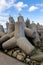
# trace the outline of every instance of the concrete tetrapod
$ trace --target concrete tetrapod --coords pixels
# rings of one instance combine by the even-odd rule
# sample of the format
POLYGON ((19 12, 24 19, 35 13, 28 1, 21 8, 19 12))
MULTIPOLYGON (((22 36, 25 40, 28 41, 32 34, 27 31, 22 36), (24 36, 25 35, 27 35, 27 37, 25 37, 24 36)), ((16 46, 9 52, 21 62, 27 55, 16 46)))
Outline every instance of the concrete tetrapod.
POLYGON ((35 49, 33 45, 27 40, 25 36, 24 29, 25 25, 24 20, 22 16, 19 16, 18 19, 18 21, 15 26, 15 37, 17 40, 17 46, 18 46, 23 50, 25 50, 23 51, 27 54, 29 54, 35 49))
POLYGON ((8 27, 8 33, 10 33, 14 31, 15 27, 14 28, 14 23, 10 23, 8 27))
POLYGON ((43 52, 41 52, 39 53, 35 54, 29 58, 33 59, 32 60, 42 61, 43 59, 43 52))
POLYGON ((15 29, 15 22, 13 18, 13 17, 10 16, 9 19, 9 24, 8 22, 6 23, 7 31, 8 33, 12 33, 15 29))
POLYGON ((17 45, 18 46, 23 50, 25 51, 23 52, 27 52, 25 53, 29 54, 35 49, 33 45, 25 38, 24 29, 25 25, 24 20, 22 16, 19 16, 18 18, 18 22, 16 22, 15 27, 15 35, 13 36, 16 36, 12 38, 2 44, 2 46, 4 49, 8 49, 13 48, 17 45), (23 47, 22 48, 22 46, 23 46, 23 47))
POLYGON ((24 31, 26 36, 29 37, 34 38, 34 37, 33 34, 34 36, 34 31, 31 31, 33 30, 25 27, 24 31))
POLYGON ((9 24, 10 23, 6 22, 6 33, 8 33, 8 28, 9 24))
POLYGON ((6 34, 4 32, 0 31, 0 37, 4 36, 6 34))
POLYGON ((10 38, 14 37, 14 30, 13 32, 9 34, 10 33, 5 34, 5 36, 8 36, 10 38))
POLYGON ((2 25, 0 25, 0 31, 3 32, 4 32, 4 29, 2 25))
POLYGON ((14 37, 14 32, 13 32, 9 34, 8 33, 4 35, 0 38, 0 43, 2 46, 2 43, 13 37, 14 37))
POLYGON ((8 34, 10 38, 14 37, 14 30, 12 33, 8 34))
POLYGON ((29 54, 35 49, 33 45, 24 37, 19 37, 21 38, 17 39, 17 45, 27 54, 29 54))
POLYGON ((40 40, 39 35, 37 31, 38 30, 34 31, 31 29, 25 27, 24 31, 26 36, 29 37, 33 38, 33 42, 35 46, 40 46, 40 40))
POLYGON ((4 34, 4 29, 2 25, 0 25, 0 37, 2 37, 5 33, 4 34))
POLYGON ((12 37, 12 38, 2 44, 3 49, 10 49, 15 47, 16 45, 16 41, 15 37, 12 37))
POLYGON ((6 34, 4 35, 0 38, 0 44, 1 44, 11 38, 6 34))
POLYGON ((30 26, 30 20, 27 18, 25 23, 27 28, 31 27, 30 26))
POLYGON ((34 32, 33 37, 34 37, 33 42, 35 46, 40 46, 40 39, 39 34, 38 34, 36 25, 33 23, 31 24, 31 28, 34 32))
POLYGON ((38 32, 37 34, 37 30, 34 34, 35 39, 34 37, 33 42, 35 46, 40 46, 40 38, 38 32))

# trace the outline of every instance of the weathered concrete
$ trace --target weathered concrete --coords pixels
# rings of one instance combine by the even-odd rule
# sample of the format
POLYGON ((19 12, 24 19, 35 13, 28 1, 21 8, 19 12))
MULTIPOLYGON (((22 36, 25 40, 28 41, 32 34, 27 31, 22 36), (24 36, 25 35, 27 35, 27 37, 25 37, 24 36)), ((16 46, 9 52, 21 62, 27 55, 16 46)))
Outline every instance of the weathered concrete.
POLYGON ((31 27, 30 26, 30 21, 27 17, 26 23, 25 23, 27 28, 31 27))
POLYGON ((19 16, 18 18, 18 22, 16 22, 15 27, 15 33, 14 37, 3 43, 2 46, 4 49, 8 49, 13 48, 17 45, 18 46, 23 50, 25 50, 23 51, 27 53, 25 54, 29 54, 36 48, 26 39, 24 31, 25 25, 24 20, 22 16, 19 16))
POLYGON ((8 27, 8 33, 10 33, 14 31, 15 30, 14 23, 10 23, 8 27))
POLYGON ((2 44, 3 49, 10 49, 15 47, 16 45, 16 41, 15 37, 12 37, 12 38, 2 44))
POLYGON ((18 20, 15 25, 15 37, 17 38, 21 37, 25 37, 24 30, 25 25, 24 21, 23 16, 19 16, 18 19, 18 20))
POLYGON ((23 50, 25 50, 23 51, 27 53, 25 54, 29 54, 34 50, 34 46, 26 39, 24 31, 25 25, 24 20, 22 16, 19 16, 18 18, 18 22, 16 23, 15 30, 15 37, 17 40, 17 46, 18 46, 23 50))
POLYGON ((43 62, 41 62, 41 65, 43 65, 43 62))
POLYGON ((11 38, 9 36, 5 34, 6 35, 3 35, 0 39, 0 44, 1 44, 11 38))
POLYGON ((24 32, 24 28, 22 27, 22 23, 18 22, 16 22, 15 27, 15 35, 14 33, 15 38, 24 37, 25 36, 24 32))
POLYGON ((7 21, 6 25, 8 34, 9 33, 13 32, 15 29, 15 22, 13 18, 13 17, 10 16, 9 19, 9 24, 7 21))
POLYGON ((2 46, 2 42, 3 43, 13 37, 14 37, 14 32, 11 33, 9 34, 10 33, 4 34, 3 35, 0 39, 0 43, 2 46))
POLYGON ((34 38, 34 37, 33 34, 34 36, 34 31, 31 29, 25 27, 24 31, 26 36, 29 37, 34 38))
POLYGON ((0 25, 0 32, 4 32, 4 29, 2 25, 0 25))
POLYGON ((40 39, 39 35, 37 31, 37 28, 35 23, 33 23, 31 24, 31 28, 34 32, 34 35, 33 33, 34 38, 33 42, 35 46, 40 46, 40 39))
POLYGON ((10 23, 6 22, 6 27, 7 31, 6 31, 8 34, 8 28, 9 24, 10 23))
POLYGON ((17 46, 19 46, 26 54, 30 54, 35 48, 25 37, 20 37, 22 38, 17 39, 17 46))
POLYGON ((10 16, 9 19, 9 23, 14 23, 14 20, 12 16, 10 16))
POLYGON ((1 37, 6 34, 4 32, 0 32, 0 37, 1 37))
POLYGON ((38 33, 36 32, 38 31, 34 32, 33 36, 35 37, 33 41, 34 45, 36 46, 40 46, 40 38, 38 33))
POLYGON ((15 31, 11 32, 13 33, 8 34, 10 38, 14 37, 14 35, 15 31))
POLYGON ((0 37, 2 37, 5 33, 4 34, 4 29, 2 25, 0 25, 0 37))
POLYGON ((30 58, 34 60, 41 61, 43 60, 43 52, 39 52, 37 53, 30 57, 30 58))

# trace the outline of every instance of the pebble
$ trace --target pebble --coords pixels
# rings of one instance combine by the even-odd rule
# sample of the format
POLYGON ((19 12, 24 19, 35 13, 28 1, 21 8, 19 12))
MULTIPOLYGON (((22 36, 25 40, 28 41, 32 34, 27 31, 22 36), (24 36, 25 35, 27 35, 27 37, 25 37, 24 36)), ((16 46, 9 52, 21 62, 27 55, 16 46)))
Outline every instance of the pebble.
POLYGON ((26 63, 30 63, 31 60, 28 58, 25 59, 26 63))
POLYGON ((12 54, 12 50, 11 50, 6 53, 11 56, 12 54))
POLYGON ((7 50, 4 50, 5 53, 7 53, 7 50))
POLYGON ((18 53, 17 58, 19 60, 24 61, 25 56, 21 53, 18 53))
POLYGON ((21 50, 17 50, 13 52, 12 56, 14 57, 18 56, 17 55, 20 51, 21 50))

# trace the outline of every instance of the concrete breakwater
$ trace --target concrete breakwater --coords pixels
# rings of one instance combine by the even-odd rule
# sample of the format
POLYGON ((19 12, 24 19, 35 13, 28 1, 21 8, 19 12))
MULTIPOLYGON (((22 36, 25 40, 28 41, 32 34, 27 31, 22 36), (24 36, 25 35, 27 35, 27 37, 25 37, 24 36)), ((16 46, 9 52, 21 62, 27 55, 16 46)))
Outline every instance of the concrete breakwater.
POLYGON ((30 24, 29 20, 26 20, 26 23, 25 23, 23 16, 19 16, 17 22, 14 21, 13 17, 12 17, 11 16, 9 17, 9 22, 6 23, 6 28, 7 28, 7 31, 6 32, 4 32, 4 29, 2 25, 0 25, 0 48, 3 49, 4 52, 9 55, 15 58, 16 57, 18 60, 22 61, 28 64, 30 64, 31 65, 31 63, 35 65, 36 64, 36 65, 39 64, 40 65, 43 59, 43 43, 42 43, 43 42, 43 39, 42 38, 43 38, 43 36, 42 36, 43 33, 42 32, 41 30, 38 29, 38 26, 35 23, 30 24), (27 25, 27 23, 29 24, 27 25), (29 23, 28 22, 29 22, 29 23), (41 36, 42 36, 42 37, 41 36))

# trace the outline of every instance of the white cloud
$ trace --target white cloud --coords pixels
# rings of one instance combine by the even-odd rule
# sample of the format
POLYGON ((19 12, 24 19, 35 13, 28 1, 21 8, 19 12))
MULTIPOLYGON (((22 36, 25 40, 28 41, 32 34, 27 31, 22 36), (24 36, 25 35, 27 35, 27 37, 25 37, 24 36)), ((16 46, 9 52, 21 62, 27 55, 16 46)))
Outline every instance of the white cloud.
POLYGON ((0 16, 8 17, 9 15, 9 13, 2 12, 1 11, 0 16))
POLYGON ((6 27, 6 22, 2 23, 4 22, 0 22, 1 26, 2 24, 5 29, 6 27))
MULTIPOLYGON (((5 10, 10 8, 13 7, 19 11, 20 11, 24 8, 28 6, 29 5, 22 3, 24 2, 17 2, 16 4, 16 0, 0 0, 0 24, 3 24, 4 28, 5 26, 5 22, 7 21, 8 17, 10 14, 9 13, 11 12, 6 12, 8 13, 4 12, 5 10)), ((10 10, 9 9, 9 11, 10 11, 10 10)))
POLYGON ((18 9, 19 12, 20 10, 21 12, 22 8, 29 6, 26 4, 25 4, 22 2, 15 3, 16 0, 0 0, 0 12, 2 12, 4 10, 8 9, 13 6, 14 7, 18 9))
POLYGON ((28 11, 31 12, 36 10, 37 9, 39 8, 35 6, 31 6, 28 11))
POLYGON ((2 24, 5 28, 6 26, 6 24, 5 24, 8 18, 6 16, 2 17, 4 16, 0 16, 0 24, 2 24))
POLYGON ((43 3, 39 3, 41 4, 36 4, 36 6, 38 6, 43 7, 43 3))
POLYGON ((36 4, 36 6, 40 7, 40 11, 43 12, 43 3, 39 3, 41 4, 36 4))
POLYGON ((21 9, 23 8, 28 6, 29 5, 22 3, 24 2, 19 2, 15 4, 14 3, 14 8, 15 6, 18 10, 19 11, 23 10, 21 9))
POLYGON ((4 16, 0 16, 0 21, 4 22, 5 20, 6 22, 7 18, 6 16, 2 17, 4 16))
POLYGON ((2 12, 4 10, 9 8, 13 6, 14 2, 14 0, 9 0, 8 2, 5 0, 0 0, 0 12, 2 12))

